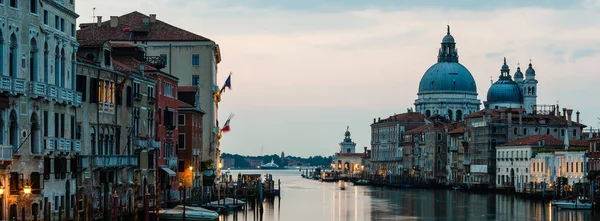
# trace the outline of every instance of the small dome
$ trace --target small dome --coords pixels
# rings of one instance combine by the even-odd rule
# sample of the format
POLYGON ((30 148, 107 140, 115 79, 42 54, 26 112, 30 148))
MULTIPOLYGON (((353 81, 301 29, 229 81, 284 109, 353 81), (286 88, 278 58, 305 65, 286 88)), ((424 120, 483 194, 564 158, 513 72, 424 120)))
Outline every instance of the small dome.
POLYGON ((349 137, 351 135, 349 131, 346 131, 345 134, 346 137, 349 137))
POLYGON ((531 76, 535 76, 535 71, 532 67, 532 65, 533 64, 529 63, 529 66, 527 70, 526 71, 526 75, 531 76))
POLYGON ((489 88, 487 96, 487 103, 507 103, 511 102, 522 103, 523 101, 523 95, 519 86, 514 81, 509 78, 502 78, 497 81, 489 88))
POLYGON ((520 67, 518 67, 516 72, 514 74, 514 78, 517 79, 522 79, 523 77, 523 73, 521 72, 520 67))
POLYGON ((441 62, 433 65, 425 72, 420 82, 418 93, 435 92, 449 92, 447 91, 465 92, 475 94, 477 93, 476 85, 473 77, 469 70, 460 63, 450 62, 441 62))
POLYGON ((450 33, 450 28, 448 24, 447 29, 447 35, 444 36, 442 40, 442 43, 455 43, 455 41, 453 37, 450 33))

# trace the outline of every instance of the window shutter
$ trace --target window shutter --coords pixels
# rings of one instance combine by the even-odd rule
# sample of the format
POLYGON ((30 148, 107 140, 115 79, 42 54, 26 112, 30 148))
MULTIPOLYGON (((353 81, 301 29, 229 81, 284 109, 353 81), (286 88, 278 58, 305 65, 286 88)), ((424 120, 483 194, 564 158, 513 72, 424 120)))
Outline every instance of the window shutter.
POLYGON ((98 101, 98 80, 95 78, 90 78, 90 99, 89 97, 90 103, 97 103, 98 101))
POLYGON ((127 107, 131 107, 132 105, 132 97, 131 99, 132 93, 132 87, 130 86, 127 87, 126 99, 126 103, 127 107))

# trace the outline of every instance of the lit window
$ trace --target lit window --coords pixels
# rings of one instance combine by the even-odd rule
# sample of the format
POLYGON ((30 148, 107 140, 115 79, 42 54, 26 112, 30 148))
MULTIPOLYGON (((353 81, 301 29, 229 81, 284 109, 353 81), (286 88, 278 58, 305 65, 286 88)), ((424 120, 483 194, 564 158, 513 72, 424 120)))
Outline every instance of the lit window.
POLYGON ((99 108, 100 112, 109 113, 114 113, 115 95, 115 86, 114 82, 110 81, 102 80, 98 80, 98 98, 99 108))

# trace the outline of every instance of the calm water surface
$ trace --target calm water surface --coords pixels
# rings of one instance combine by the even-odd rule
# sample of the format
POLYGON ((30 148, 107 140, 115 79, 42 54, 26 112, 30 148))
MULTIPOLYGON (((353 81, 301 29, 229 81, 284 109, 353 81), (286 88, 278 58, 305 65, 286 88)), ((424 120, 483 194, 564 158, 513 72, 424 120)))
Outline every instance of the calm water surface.
POLYGON ((350 183, 322 183, 318 181, 301 178, 301 173, 297 170, 232 170, 233 175, 240 173, 272 173, 274 179, 280 179, 282 183, 281 198, 270 202, 265 201, 263 205, 264 209, 262 216, 253 208, 233 214, 224 215, 220 217, 220 221, 253 221, 257 220, 272 221, 358 221, 379 220, 524 220, 544 220, 553 221, 558 220, 577 221, 600 220, 600 216, 589 211, 558 210, 548 204, 520 199, 511 196, 491 194, 469 194, 462 192, 450 190, 395 189, 354 186, 350 183), (346 185, 347 190, 340 190, 340 185, 346 185))

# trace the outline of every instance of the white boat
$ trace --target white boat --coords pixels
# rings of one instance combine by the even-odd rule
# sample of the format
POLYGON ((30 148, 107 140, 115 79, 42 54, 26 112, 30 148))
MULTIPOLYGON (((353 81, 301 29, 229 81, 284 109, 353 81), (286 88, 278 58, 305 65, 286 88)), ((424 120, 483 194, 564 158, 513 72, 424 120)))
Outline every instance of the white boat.
POLYGON ((273 158, 271 162, 260 166, 260 169, 279 169, 279 165, 275 164, 273 158))
POLYGON ((590 200, 584 199, 574 199, 570 200, 556 200, 552 201, 552 205, 562 209, 591 209, 592 207, 592 203, 590 200))
MULTIPOLYGON (((185 219, 191 221, 201 221, 214 220, 218 219, 218 213, 201 207, 197 207, 185 206, 185 219)), ((178 221, 183 219, 183 205, 179 205, 171 209, 164 209, 159 211, 160 220, 173 221, 177 220, 178 221)))

